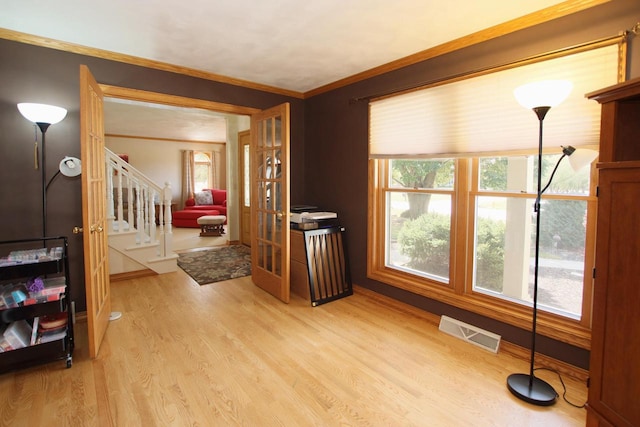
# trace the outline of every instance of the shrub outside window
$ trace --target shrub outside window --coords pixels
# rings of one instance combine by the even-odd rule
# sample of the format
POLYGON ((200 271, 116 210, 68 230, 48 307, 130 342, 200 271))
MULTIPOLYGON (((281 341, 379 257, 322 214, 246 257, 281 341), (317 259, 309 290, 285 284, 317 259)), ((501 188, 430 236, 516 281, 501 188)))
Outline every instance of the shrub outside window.
MULTIPOLYGON (((532 303, 533 269, 535 250, 535 216, 533 208, 537 189, 533 188, 534 177, 537 173, 534 156, 514 156, 495 158, 480 158, 478 175, 479 191, 474 198, 474 263, 473 290, 525 304, 532 303)), ((539 264, 539 308, 580 320, 582 308, 585 261, 585 247, 587 204, 590 185, 588 168, 576 173, 571 171, 567 163, 562 163, 552 183, 541 199, 540 259, 539 264)), ((543 187, 548 181, 551 171, 560 155, 543 155, 543 187)))
POLYGON ((449 271, 452 200, 455 161, 449 159, 427 160, 407 159, 409 160, 390 160, 390 173, 388 179, 388 188, 386 196, 386 221, 387 227, 386 262, 388 266, 445 283, 449 283, 449 271))

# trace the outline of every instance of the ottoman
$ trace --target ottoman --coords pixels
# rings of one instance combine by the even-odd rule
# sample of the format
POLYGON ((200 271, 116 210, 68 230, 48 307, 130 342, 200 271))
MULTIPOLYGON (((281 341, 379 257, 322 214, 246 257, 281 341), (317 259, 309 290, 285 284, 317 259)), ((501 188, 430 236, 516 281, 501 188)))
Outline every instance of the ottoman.
POLYGON ((206 215, 198 218, 197 222, 201 227, 201 231, 200 236, 221 236, 224 232, 223 224, 224 224, 226 220, 226 216, 222 215, 206 215))
POLYGON ((176 227, 201 228, 197 221, 200 217, 208 215, 218 215, 220 211, 214 210, 180 210, 182 211, 177 211, 172 214, 172 225, 176 227))

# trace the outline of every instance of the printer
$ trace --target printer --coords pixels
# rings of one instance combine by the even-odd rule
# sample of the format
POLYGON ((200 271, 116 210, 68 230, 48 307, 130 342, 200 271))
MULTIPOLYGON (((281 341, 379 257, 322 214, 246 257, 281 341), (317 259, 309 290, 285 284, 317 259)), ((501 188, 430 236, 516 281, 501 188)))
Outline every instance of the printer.
POLYGON ((296 213, 292 212, 291 214, 290 221, 295 223, 310 222, 322 220, 333 219, 337 218, 337 213, 331 212, 302 212, 296 213))
POLYGON ((312 206, 302 206, 298 207, 292 207, 290 215, 290 224, 292 229, 307 230, 321 228, 325 228, 339 225, 337 220, 338 216, 335 212, 318 211, 316 207, 312 206))

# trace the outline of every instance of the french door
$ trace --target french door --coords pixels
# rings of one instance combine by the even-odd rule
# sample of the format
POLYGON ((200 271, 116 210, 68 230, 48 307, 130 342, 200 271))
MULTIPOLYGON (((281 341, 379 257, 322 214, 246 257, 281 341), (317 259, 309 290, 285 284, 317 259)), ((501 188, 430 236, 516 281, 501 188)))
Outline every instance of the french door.
POLYGON ((81 64, 80 71, 80 129, 81 133, 82 189, 83 234, 85 279, 89 350, 89 356, 95 359, 107 329, 111 312, 109 267, 108 260, 108 244, 106 228, 106 195, 105 170, 103 92, 87 67, 81 64))
POLYGON ((256 285, 287 304, 290 298, 290 276, 289 221, 290 202, 289 197, 290 180, 289 163, 290 128, 289 123, 290 105, 286 103, 252 115, 251 131, 251 216, 252 280, 256 285))

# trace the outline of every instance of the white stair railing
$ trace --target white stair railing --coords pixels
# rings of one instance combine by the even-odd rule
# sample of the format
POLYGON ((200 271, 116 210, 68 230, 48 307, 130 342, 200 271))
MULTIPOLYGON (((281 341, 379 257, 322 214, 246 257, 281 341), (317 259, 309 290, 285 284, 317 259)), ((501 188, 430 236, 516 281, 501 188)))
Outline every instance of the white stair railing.
POLYGON ((114 234, 129 233, 135 233, 136 245, 146 245, 159 243, 157 257, 164 257, 172 252, 172 231, 171 204, 172 194, 169 182, 161 187, 110 150, 105 147, 107 200, 107 223, 109 232, 114 234))

